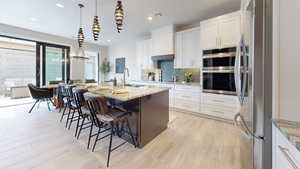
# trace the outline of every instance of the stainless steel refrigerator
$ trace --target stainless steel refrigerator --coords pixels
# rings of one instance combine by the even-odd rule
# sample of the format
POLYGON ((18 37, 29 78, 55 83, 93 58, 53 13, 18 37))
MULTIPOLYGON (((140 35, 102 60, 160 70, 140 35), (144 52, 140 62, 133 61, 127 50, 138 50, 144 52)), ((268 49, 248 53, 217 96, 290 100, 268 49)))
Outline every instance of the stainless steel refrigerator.
POLYGON ((237 96, 241 107, 239 113, 236 114, 234 118, 235 125, 240 131, 240 147, 241 169, 272 169, 272 132, 271 128, 272 106, 272 0, 242 0, 241 7, 242 13, 242 35, 237 50, 234 73, 237 96))

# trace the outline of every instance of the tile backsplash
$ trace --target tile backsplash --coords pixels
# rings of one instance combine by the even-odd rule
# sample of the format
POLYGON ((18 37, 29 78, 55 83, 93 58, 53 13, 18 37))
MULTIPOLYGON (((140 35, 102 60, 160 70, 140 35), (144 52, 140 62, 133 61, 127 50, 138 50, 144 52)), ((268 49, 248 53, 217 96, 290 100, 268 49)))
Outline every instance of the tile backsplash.
POLYGON ((175 69, 174 74, 175 77, 176 75, 177 81, 181 82, 179 81, 183 81, 185 80, 184 75, 185 72, 189 72, 192 73, 192 82, 200 82, 200 68, 185 68, 181 69, 175 69))
POLYGON ((162 75, 162 81, 165 82, 171 82, 173 81, 174 69, 174 60, 161 60, 163 61, 158 61, 157 64, 158 64, 158 68, 161 69, 162 75))

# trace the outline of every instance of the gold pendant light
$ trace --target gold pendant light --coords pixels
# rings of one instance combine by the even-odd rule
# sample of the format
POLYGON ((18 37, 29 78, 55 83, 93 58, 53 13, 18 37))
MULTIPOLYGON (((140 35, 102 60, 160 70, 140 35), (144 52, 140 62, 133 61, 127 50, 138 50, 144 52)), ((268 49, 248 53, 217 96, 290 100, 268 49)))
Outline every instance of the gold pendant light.
POLYGON ((79 47, 83 47, 82 46, 84 42, 85 37, 84 34, 82 26, 82 8, 85 6, 82 4, 78 4, 78 5, 80 8, 80 27, 78 33, 78 38, 77 36, 78 40, 79 47))
POLYGON ((97 8, 98 8, 97 5, 97 0, 95 0, 95 9, 96 7, 95 12, 93 27, 92 26, 94 40, 97 41, 99 37, 100 30, 99 17, 97 15, 97 11, 98 13, 97 8))
POLYGON ((120 34, 120 32, 123 28, 123 26, 124 12, 122 2, 123 1, 119 0, 117 2, 115 13, 115 19, 117 27, 118 34, 119 32, 120 34))

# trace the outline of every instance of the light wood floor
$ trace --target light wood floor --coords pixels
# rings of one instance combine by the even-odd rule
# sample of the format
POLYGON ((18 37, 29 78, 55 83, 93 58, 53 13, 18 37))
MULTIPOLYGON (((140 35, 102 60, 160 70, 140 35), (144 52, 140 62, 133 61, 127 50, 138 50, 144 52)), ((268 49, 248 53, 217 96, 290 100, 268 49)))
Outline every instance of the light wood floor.
MULTIPOLYGON (((94 153, 86 149, 88 131, 84 132, 79 140, 74 139, 74 127, 70 130, 64 129, 64 123, 59 123, 60 114, 55 111, 48 112, 45 106, 41 106, 39 110, 34 110, 31 115, 27 113, 31 105, 18 106, 0 109, 0 169, 100 169, 105 168, 107 153, 108 139, 99 142, 94 153)), ((174 120, 170 123, 169 128, 142 149, 135 149, 132 145, 126 144, 112 153, 110 167, 112 169, 239 169, 239 148, 238 131, 230 124, 202 118, 188 114, 172 111, 170 114, 174 120)), ((115 138, 115 143, 121 141, 115 138)))

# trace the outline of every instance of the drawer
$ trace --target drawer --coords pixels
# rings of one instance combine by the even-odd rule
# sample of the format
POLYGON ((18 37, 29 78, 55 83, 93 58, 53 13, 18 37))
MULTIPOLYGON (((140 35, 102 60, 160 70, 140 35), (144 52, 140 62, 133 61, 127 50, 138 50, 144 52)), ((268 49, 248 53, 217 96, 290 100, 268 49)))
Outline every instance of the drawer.
POLYGON ((201 105, 204 106, 218 107, 226 109, 235 109, 239 110, 240 106, 239 107, 239 103, 234 103, 222 102, 211 100, 206 100, 204 101, 203 99, 199 99, 201 100, 201 105))
POLYGON ((231 101, 235 102, 238 101, 237 98, 237 96, 227 95, 218 94, 202 93, 202 95, 204 98, 211 99, 221 100, 225 100, 229 102, 231 101))
POLYGON ((233 120, 234 117, 236 113, 236 111, 232 109, 233 110, 229 110, 222 108, 206 106, 201 106, 201 111, 200 111, 201 113, 213 116, 227 119, 232 120, 233 120))
POLYGON ((300 167, 300 153, 298 149, 283 135, 280 130, 276 128, 276 147, 275 145, 276 152, 279 158, 280 158, 287 161, 290 166, 291 164, 291 168, 293 168, 293 162, 299 169, 300 167))
POLYGON ((189 101, 180 99, 174 99, 172 102, 172 107, 178 108, 184 110, 186 110, 194 112, 199 112, 200 110, 200 103, 198 102, 189 101))
POLYGON ((200 86, 196 86, 182 85, 175 85, 175 90, 181 90, 188 91, 197 92, 201 92, 201 87, 200 86))
POLYGON ((234 97, 225 97, 221 96, 219 97, 215 97, 204 95, 202 95, 201 98, 202 102, 205 103, 218 104, 233 105, 239 105, 239 103, 238 98, 234 97))
POLYGON ((181 99, 195 101, 199 101, 200 103, 201 96, 199 94, 193 93, 194 94, 186 93, 182 93, 176 92, 172 94, 172 97, 177 99, 181 99))

